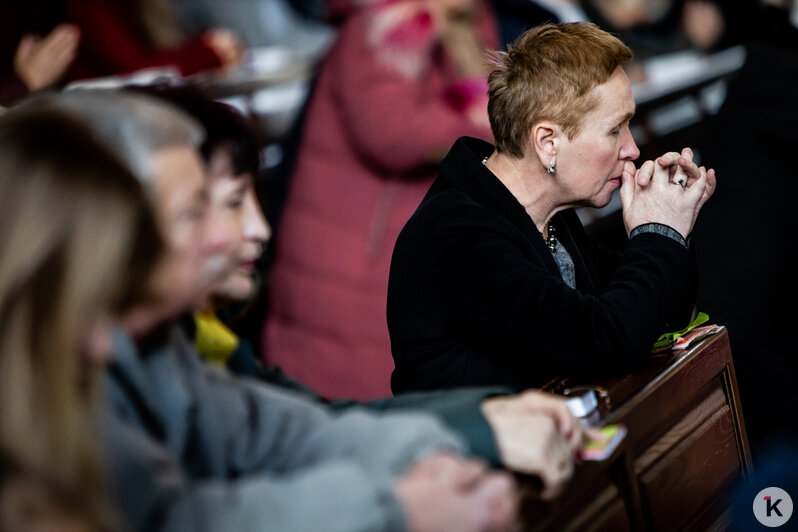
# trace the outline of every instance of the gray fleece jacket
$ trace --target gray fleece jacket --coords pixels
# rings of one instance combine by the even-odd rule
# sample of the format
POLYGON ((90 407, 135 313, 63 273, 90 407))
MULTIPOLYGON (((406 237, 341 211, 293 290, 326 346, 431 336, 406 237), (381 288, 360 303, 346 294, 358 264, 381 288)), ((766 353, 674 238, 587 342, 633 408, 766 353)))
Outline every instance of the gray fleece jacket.
POLYGON ((405 472, 414 461, 437 450, 465 451, 463 442, 434 418, 415 413, 377 414, 355 407, 337 414, 296 394, 253 380, 241 379, 202 363, 180 330, 174 328, 165 346, 141 355, 122 331, 116 331, 114 361, 107 371, 107 393, 111 404, 104 418, 103 429, 109 474, 123 515, 134 530, 159 531, 373 531, 404 530, 403 511, 392 489, 394 477, 405 472))

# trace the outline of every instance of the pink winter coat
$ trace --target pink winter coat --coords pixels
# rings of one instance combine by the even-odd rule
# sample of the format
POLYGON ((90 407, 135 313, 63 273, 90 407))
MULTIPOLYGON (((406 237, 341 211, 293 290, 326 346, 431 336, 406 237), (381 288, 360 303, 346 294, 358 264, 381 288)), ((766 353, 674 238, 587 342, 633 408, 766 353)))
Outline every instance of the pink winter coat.
MULTIPOLYGON (((321 68, 309 105, 296 164, 276 240, 277 249, 270 285, 269 313, 264 328, 264 363, 280 365, 288 374, 330 398, 368 399, 389 396, 393 362, 386 320, 386 297, 390 260, 396 237, 427 191, 436 171, 435 157, 441 158, 458 136, 469 135, 491 140, 489 129, 472 125, 465 115, 470 105, 486 105, 485 80, 478 80, 479 91, 456 74, 454 66, 435 38, 434 19, 425 0, 398 0, 350 10, 339 31, 338 38, 321 68)), ((498 41, 494 18, 484 5, 478 29, 487 48, 495 48, 498 41)))

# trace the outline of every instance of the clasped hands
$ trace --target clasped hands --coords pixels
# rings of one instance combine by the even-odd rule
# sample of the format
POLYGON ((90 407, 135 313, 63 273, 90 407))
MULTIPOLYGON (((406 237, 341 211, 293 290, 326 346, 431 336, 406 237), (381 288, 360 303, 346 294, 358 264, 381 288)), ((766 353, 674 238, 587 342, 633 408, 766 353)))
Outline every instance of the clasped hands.
POLYGON ((692 231, 699 211, 714 192, 716 185, 715 171, 695 164, 693 160, 693 151, 689 148, 684 148, 681 153, 669 152, 652 161, 646 161, 638 170, 630 160, 624 166, 620 195, 623 208, 623 219, 628 235, 635 227, 649 223, 658 223, 666 225, 676 230, 686 239, 692 231))

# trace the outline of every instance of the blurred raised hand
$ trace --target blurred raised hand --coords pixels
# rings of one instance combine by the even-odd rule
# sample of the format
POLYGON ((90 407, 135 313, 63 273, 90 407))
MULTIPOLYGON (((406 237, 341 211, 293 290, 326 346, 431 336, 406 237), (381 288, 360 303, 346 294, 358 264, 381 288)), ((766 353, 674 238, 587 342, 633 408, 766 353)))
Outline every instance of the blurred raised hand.
POLYGON ((48 87, 58 82, 62 78, 76 56, 80 37, 80 31, 75 25, 63 23, 57 26, 47 35, 43 37, 30 34, 25 35, 21 40, 14 57, 14 69, 18 77, 23 81, 30 91, 34 91, 48 87))

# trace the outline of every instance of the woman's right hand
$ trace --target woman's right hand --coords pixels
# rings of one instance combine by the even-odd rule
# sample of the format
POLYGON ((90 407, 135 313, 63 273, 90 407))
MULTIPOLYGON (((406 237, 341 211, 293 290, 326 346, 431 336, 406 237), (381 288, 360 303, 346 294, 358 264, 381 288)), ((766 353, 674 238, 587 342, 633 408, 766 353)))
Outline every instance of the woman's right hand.
POLYGON ((686 239, 692 231, 698 212, 715 190, 716 178, 714 170, 697 166, 692 160, 693 152, 686 147, 681 154, 674 152, 666 153, 655 161, 647 161, 636 171, 634 179, 625 171, 620 193, 623 207, 623 218, 628 235, 635 227, 648 223, 658 223, 666 225, 676 230, 686 239), (681 172, 684 172, 685 186, 677 184, 681 172))

